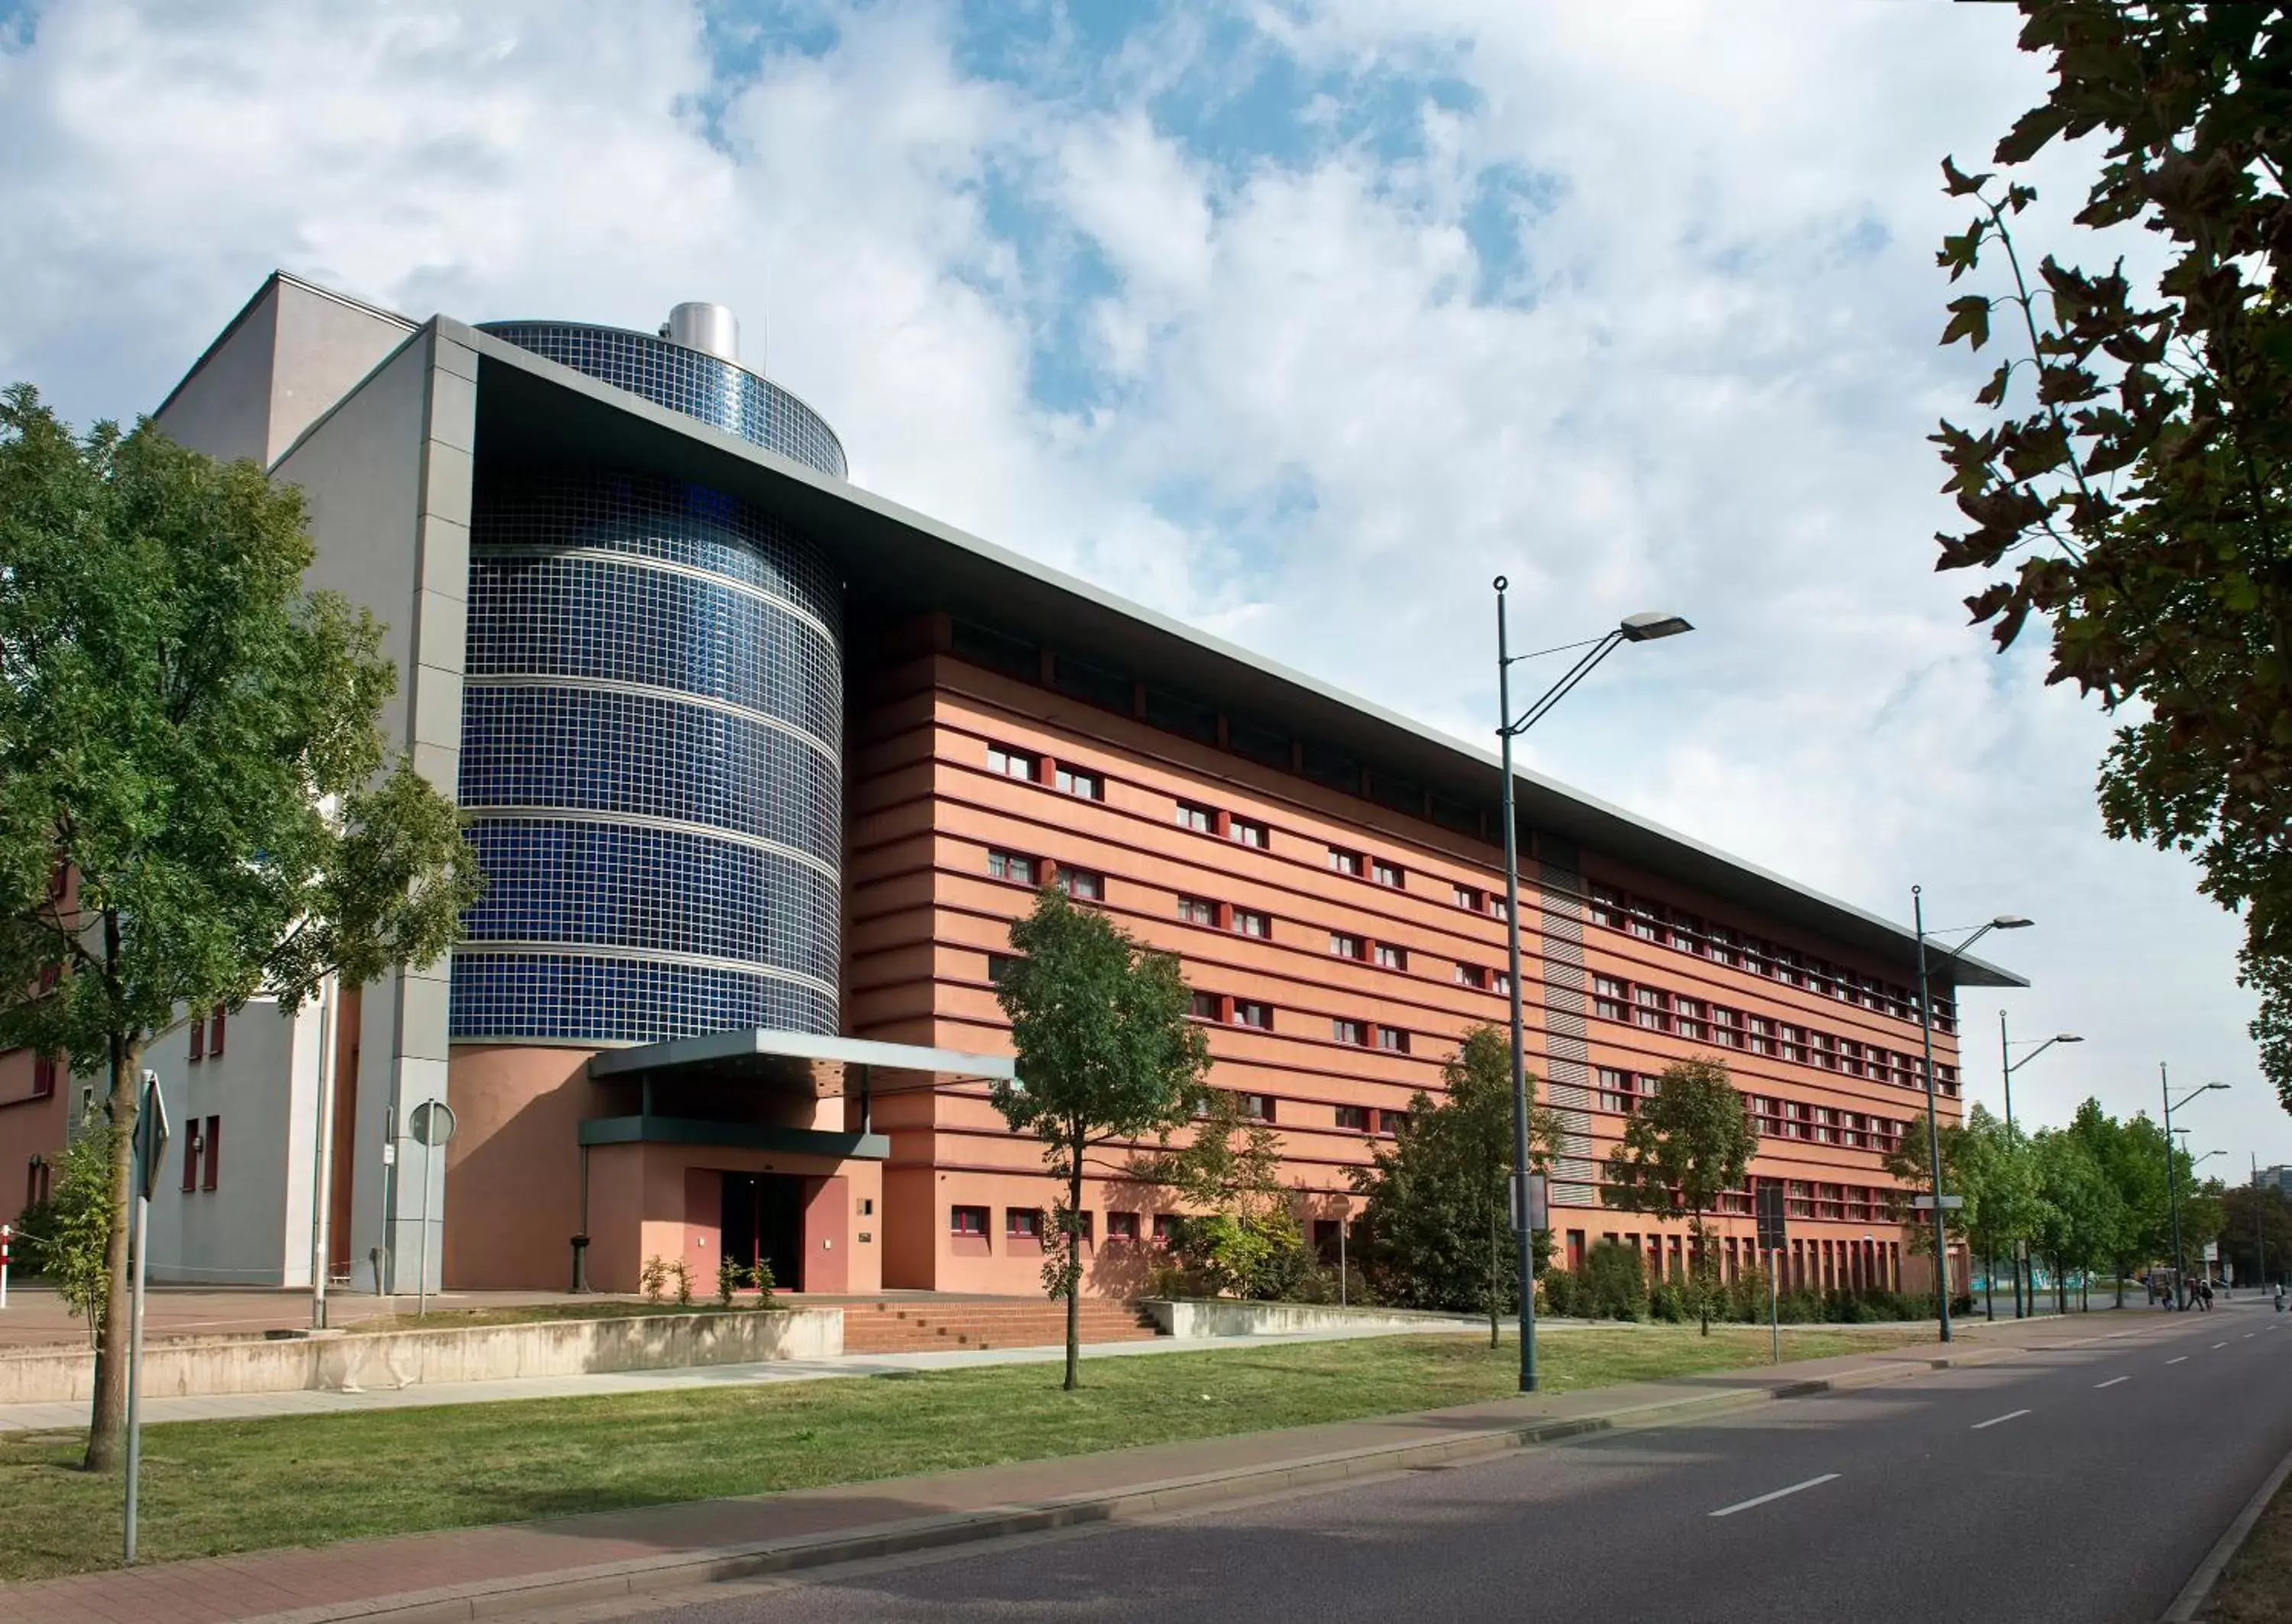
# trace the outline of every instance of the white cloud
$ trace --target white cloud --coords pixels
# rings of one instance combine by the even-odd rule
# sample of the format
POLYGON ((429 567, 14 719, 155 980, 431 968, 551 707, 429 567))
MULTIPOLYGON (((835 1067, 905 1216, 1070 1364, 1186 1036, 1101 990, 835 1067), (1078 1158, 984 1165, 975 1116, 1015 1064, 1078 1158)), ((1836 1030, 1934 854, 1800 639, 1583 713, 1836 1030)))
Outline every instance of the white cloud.
MULTIPOLYGON (((1966 580, 1933 575, 1929 534, 1949 521, 1925 432, 1970 398, 1974 368, 1933 347, 1942 290, 1931 250, 1963 212, 1935 189, 1941 154, 1978 157, 2042 84, 1995 8, 1378 0, 1265 8, 1261 38, 1237 56, 1191 9, 1107 65, 1048 58, 1041 84, 969 76, 951 12, 928 4, 817 9, 838 36, 822 55, 765 45, 753 78, 722 83, 690 0, 309 5, 253 0, 184 9, 86 0, 42 14, 33 44, 0 59, 12 160, 0 174, 0 376, 32 376, 77 417, 147 408, 274 262, 417 314, 565 314, 643 327, 690 296, 733 303, 776 374, 824 410, 870 487, 1216 628, 1476 740, 1489 728, 1489 577, 1510 574, 1520 640, 1560 643, 1646 606, 1688 612, 1696 637, 1619 655, 1531 741, 1536 766, 1891 916, 1921 879, 1947 924, 2011 906, 2042 921, 1996 950, 2039 982, 2011 1002, 2030 1030, 2081 1026, 2093 1041, 2025 1073, 2021 1097, 2057 1115, 2086 1088, 2121 1110, 2152 1105, 2155 1057, 2240 1084, 2218 1116, 2273 1159, 2292 1159, 2292 1124, 2257 1092, 2231 971, 2236 926, 2193 896, 2183 861, 2106 844, 2089 793, 2107 724, 2068 694, 2045 690, 2034 647, 2000 664, 1962 622, 1966 580), (1268 52, 1294 52, 1311 98, 1258 157, 1188 145, 1182 108, 1241 94, 1268 52), (1485 302, 1472 204, 1492 173, 1529 181, 1503 303, 1485 302), (1470 92, 1418 97, 1355 139, 1367 92, 1316 83, 1341 69, 1353 86, 1422 73, 1470 92), (1088 406, 1046 403, 1031 385, 1045 364, 1087 381, 1088 406), (1090 244, 1118 284, 1084 302, 1065 273, 1090 244)), ((2056 231, 2074 165, 2056 160, 2038 232, 2056 231)))

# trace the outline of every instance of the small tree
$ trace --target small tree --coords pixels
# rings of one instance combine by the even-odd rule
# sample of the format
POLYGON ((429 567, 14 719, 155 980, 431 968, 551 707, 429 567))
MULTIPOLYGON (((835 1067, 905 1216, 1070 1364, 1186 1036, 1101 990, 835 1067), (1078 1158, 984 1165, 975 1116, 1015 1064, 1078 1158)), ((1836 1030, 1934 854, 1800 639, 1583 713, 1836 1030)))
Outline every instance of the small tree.
POLYGON ((52 1282, 71 1314, 86 1321, 92 1347, 99 1344, 107 1306, 107 1243, 109 1232, 111 1170, 117 1131, 101 1113, 90 1113, 77 1126, 61 1157, 53 1196, 47 1214, 48 1232, 39 1239, 39 1268, 52 1282))
POLYGON ((2094 1265, 2106 1257, 2123 1218, 2123 1202, 2086 1140, 2069 1130, 2039 1133, 2033 1143, 2041 1198, 2039 1240, 2054 1266, 2057 1306, 2066 1309, 2066 1273, 2072 1267, 2086 1279, 2094 1265))
POLYGON ((1276 1299, 1294 1294, 1313 1268, 1289 1191, 1279 1180, 1280 1154, 1278 1136, 1271 1124, 1243 1115, 1241 1102, 1228 1091, 1212 1089, 1206 1096, 1186 1146, 1150 1158, 1135 1170, 1142 1180, 1168 1186, 1192 1210, 1182 1226, 1175 1250, 1191 1273, 1212 1292, 1231 1291, 1241 1297, 1276 1299))
POLYGON ((1692 1240, 1692 1276, 1701 1334, 1708 1336, 1715 1295, 1716 1250, 1710 1242, 1707 1217, 1725 1193, 1741 1188, 1758 1139, 1723 1060, 1699 1057, 1669 1066, 1657 1081, 1653 1093, 1627 1120, 1621 1140, 1607 1160, 1601 1197, 1610 1207, 1661 1217, 1687 1216, 1692 1240))
POLYGON ((1172 1129, 1185 1121, 1201 1098, 1208 1058, 1206 1034, 1189 1019, 1191 1000, 1174 956, 1146 950, 1097 910, 1076 907, 1054 888, 1045 887, 1029 916, 1013 924, 1009 938, 1019 958, 996 990, 1012 1025, 1020 1081, 996 1087, 995 1103, 1013 1130, 1033 1132, 1043 1144, 1045 1165, 1063 1187, 1056 1210, 1056 1250, 1043 1270, 1046 1294, 1067 1300, 1065 1389, 1078 1386, 1082 1185, 1085 1156, 1094 1146, 1172 1129))
POLYGON ((126 435, 106 422, 78 441, 25 384, 0 392, 0 987, 44 990, 0 1008, 0 1046, 24 1046, 107 1077, 112 1164, 106 1263, 86 1466, 109 1467, 125 1418, 125 1368, 112 1333, 125 1322, 131 1150, 146 1044, 181 1018, 270 993, 292 1011, 331 969, 357 985, 400 963, 432 963, 450 947, 482 883, 453 804, 401 760, 391 770, 377 716, 396 679, 377 623, 337 595, 305 591, 302 578, 314 559, 300 492, 272 484, 252 461, 224 465, 175 445, 146 422, 126 435))
MULTIPOLYGON (((1408 1125, 1390 1149, 1376 1149, 1372 1167, 1354 1174, 1355 1186, 1368 1196, 1363 1226, 1368 1238, 1368 1270, 1382 1297, 1409 1306, 1446 1309, 1482 1309, 1489 1316, 1492 1347, 1497 1341, 1501 1314, 1519 1303, 1518 1258, 1510 1227, 1509 1179, 1515 1168, 1509 1038, 1497 1027, 1483 1025, 1468 1032, 1442 1069, 1446 1096, 1437 1103, 1423 1093, 1413 1097, 1408 1125)), ((1530 1105, 1530 1167, 1545 1171, 1560 1147, 1563 1128, 1556 1112, 1530 1105)), ((1549 1233, 1538 1232, 1538 1261, 1550 1251, 1549 1233)))

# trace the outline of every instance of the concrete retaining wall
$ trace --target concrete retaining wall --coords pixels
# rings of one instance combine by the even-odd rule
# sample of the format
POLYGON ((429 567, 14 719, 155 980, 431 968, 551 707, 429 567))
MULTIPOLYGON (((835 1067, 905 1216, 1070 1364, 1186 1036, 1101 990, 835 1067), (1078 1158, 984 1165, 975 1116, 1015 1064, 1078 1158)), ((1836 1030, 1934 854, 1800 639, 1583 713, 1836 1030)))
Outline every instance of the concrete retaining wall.
POLYGON ((1336 1306, 1255 1302, 1223 1299, 1150 1299, 1141 1304, 1163 1334, 1182 1339, 1418 1327, 1429 1331, 1450 1330, 1465 1323, 1486 1324, 1472 1316, 1384 1308, 1348 1308, 1336 1306))
MULTIPOLYGON (((834 1306, 717 1314, 642 1316, 341 1335, 315 1339, 189 1340, 146 1345, 142 1391, 148 1395, 182 1396, 309 1390, 341 1390, 840 1356, 843 1350, 843 1311, 834 1306)), ((42 1348, 0 1354, 0 1403, 86 1401, 92 1395, 93 1355, 81 1350, 42 1348)))

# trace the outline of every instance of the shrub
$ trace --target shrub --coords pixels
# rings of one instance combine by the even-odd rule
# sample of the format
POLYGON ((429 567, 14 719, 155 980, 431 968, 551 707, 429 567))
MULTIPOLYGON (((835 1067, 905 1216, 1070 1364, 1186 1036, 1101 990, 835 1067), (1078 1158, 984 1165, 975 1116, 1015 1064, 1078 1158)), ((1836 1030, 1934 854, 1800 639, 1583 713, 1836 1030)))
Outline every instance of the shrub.
POLYGON ((1564 1317, 1578 1317, 1584 1313, 1579 1300, 1583 1295, 1578 1276, 1567 1270, 1555 1268, 1547 1270, 1539 1277, 1539 1290, 1542 1312, 1551 1315, 1564 1317))
POLYGON ((1764 1269, 1746 1268, 1725 1287, 1725 1316, 1731 1320, 1748 1323, 1764 1323, 1770 1314, 1770 1277, 1764 1269))
POLYGON ((730 1308, 736 1292, 747 1283, 749 1273, 747 1266, 738 1263, 729 1255, 721 1255, 716 1274, 716 1297, 720 1307, 730 1308))
POLYGON ((776 1282, 770 1263, 760 1258, 747 1273, 747 1282, 755 1288, 759 1295, 757 1307, 762 1308, 770 1306, 773 1304, 776 1282))
POLYGON ((664 1290, 670 1274, 669 1266, 666 1259, 658 1255, 647 1257, 641 1269, 640 1285, 649 1303, 658 1304, 662 1301, 664 1290))
POLYGON ((57 1215, 52 1201, 27 1204, 13 1223, 14 1238, 12 1268, 17 1279, 48 1274, 44 1249, 47 1237, 53 1233, 57 1215))
POLYGON ((1649 1289, 1647 1298, 1648 1315, 1651 1321, 1671 1323, 1682 1323, 1691 1318, 1686 1289, 1676 1282, 1664 1279, 1649 1289))
POLYGON ((1586 1256, 1580 1306, 1591 1317, 1635 1321, 1644 1317, 1649 1304, 1644 1262, 1637 1249, 1603 1239, 1594 1246, 1586 1256))
POLYGON ((681 1257, 669 1264, 669 1274, 676 1287, 676 1301, 679 1306, 689 1306, 692 1301, 693 1282, 692 1271, 687 1261, 681 1257))

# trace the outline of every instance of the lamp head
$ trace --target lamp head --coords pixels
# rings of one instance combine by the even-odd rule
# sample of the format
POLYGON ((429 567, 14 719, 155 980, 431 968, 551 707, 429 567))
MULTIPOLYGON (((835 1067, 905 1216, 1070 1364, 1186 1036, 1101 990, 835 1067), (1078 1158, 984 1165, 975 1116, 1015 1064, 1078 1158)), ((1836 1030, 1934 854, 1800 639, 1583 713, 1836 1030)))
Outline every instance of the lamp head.
POLYGON ((2085 1041, 2080 1034, 2064 1032, 2056 1034, 2053 1041, 2058 1043, 2077 1043, 2085 1041))
POLYGON ((2014 929, 2030 927, 2035 922, 2027 917, 2011 914, 2000 914, 1989 921, 1990 928, 1996 929, 2014 929))
POLYGON ((1627 616, 1619 623, 1618 633, 1626 641, 1640 642, 1667 638, 1691 631, 1694 629, 1686 619, 1675 614, 1662 612, 1642 612, 1627 616))

